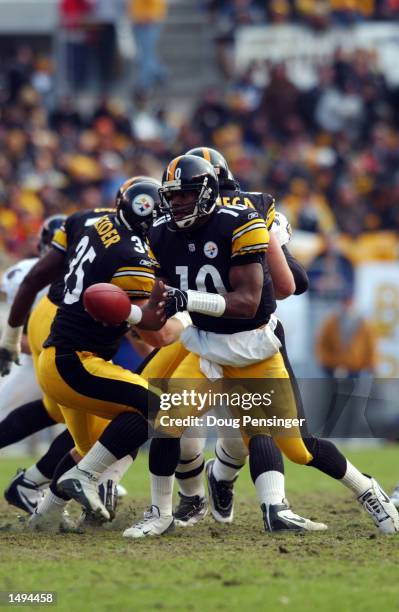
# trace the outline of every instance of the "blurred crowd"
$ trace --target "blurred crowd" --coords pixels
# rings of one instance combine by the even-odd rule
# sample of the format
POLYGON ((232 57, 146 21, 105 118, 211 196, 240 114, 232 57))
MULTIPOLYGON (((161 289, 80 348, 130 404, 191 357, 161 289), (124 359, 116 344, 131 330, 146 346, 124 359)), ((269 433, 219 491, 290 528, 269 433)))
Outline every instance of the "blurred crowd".
POLYGON ((93 108, 83 113, 76 99, 67 97, 57 100, 54 95, 54 67, 50 59, 33 53, 29 47, 23 46, 3 65, 0 77, 0 249, 14 257, 30 255, 34 246, 32 241, 44 216, 60 211, 69 213, 77 209, 110 205, 121 181, 134 174, 150 174, 160 178, 165 164, 172 157, 198 145, 205 144, 221 150, 244 189, 269 191, 277 197, 280 208, 287 213, 294 227, 313 234, 331 237, 336 232, 357 236, 364 232, 379 230, 399 230, 399 91, 389 87, 378 67, 375 53, 363 50, 347 53, 338 49, 332 61, 320 68, 317 85, 307 91, 299 90, 291 80, 282 64, 255 63, 226 83, 207 89, 187 117, 179 116, 145 91, 137 90, 130 100, 97 99, 93 108))
POLYGON ((276 24, 281 24, 293 22, 304 24, 316 29, 324 29, 335 25, 346 26, 369 19, 378 20, 399 19, 399 0, 393 0, 204 0, 206 7, 213 19, 217 21, 220 29, 227 31, 243 25, 276 24))

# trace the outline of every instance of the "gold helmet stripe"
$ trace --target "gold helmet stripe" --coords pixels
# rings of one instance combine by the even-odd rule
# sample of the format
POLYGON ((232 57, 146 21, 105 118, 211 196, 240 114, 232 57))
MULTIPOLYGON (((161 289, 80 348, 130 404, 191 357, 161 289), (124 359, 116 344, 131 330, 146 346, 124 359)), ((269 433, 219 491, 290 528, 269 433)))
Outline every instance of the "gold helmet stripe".
POLYGON ((205 147, 203 147, 202 150, 205 161, 206 159, 209 162, 211 162, 211 157, 209 151, 209 149, 205 147))
POLYGON ((183 156, 179 156, 170 162, 170 163, 167 169, 167 180, 169 181, 174 179, 175 177, 175 172, 177 165, 179 161, 183 156))

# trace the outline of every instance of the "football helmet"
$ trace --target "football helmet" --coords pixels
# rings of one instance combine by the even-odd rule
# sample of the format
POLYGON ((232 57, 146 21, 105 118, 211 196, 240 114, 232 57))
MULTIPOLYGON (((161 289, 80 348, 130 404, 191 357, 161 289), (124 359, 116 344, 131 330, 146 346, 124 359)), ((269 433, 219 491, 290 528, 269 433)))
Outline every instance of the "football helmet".
POLYGON ((197 156, 189 155, 183 155, 171 160, 164 173, 162 186, 160 190, 161 202, 161 211, 169 214, 175 229, 185 230, 193 226, 198 220, 211 214, 214 210, 219 192, 218 179, 215 171, 210 162, 197 156), (176 195, 180 194, 180 201, 176 195))
POLYGON ((39 237, 38 248, 40 256, 45 254, 49 248, 55 233, 63 224, 66 218, 66 215, 60 214, 55 214, 45 219, 42 226, 40 230, 39 237))
POLYGON ((197 147, 188 151, 185 155, 192 155, 203 158, 211 163, 215 170, 218 180, 220 189, 230 189, 234 190, 239 189, 239 185, 228 166, 227 162, 223 155, 218 151, 209 147, 197 147))
POLYGON ((117 194, 115 204, 117 217, 120 223, 132 231, 137 231, 144 235, 147 233, 159 208, 160 202, 159 190, 162 184, 155 179, 148 177, 133 177, 122 184, 117 194))

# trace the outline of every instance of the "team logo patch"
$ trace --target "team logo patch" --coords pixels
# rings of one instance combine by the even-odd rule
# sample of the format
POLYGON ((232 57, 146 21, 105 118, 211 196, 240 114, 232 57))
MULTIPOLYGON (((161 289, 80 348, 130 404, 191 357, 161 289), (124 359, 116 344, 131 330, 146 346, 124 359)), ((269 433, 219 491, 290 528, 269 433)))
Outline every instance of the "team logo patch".
POLYGON ((217 244, 212 241, 208 241, 204 246, 204 252, 205 256, 212 259, 216 257, 218 254, 218 249, 217 244))
POLYGON ((132 207, 134 212, 139 216, 146 216, 150 214, 154 208, 154 201, 152 197, 146 194, 138 194, 134 199, 132 203, 132 207))

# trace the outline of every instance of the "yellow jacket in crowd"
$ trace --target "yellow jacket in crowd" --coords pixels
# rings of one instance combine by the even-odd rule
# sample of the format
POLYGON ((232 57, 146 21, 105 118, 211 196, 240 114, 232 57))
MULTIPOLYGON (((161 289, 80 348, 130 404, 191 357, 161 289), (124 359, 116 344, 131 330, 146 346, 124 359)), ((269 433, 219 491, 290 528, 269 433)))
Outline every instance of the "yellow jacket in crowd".
POLYGON ((133 22, 136 23, 144 23, 164 21, 167 11, 167 4, 166 0, 130 0, 129 9, 129 13, 133 22))
POLYGON ((377 364, 376 343, 376 335, 371 325, 366 321, 359 317, 358 323, 351 336, 347 337, 342 337, 340 321, 342 313, 336 313, 327 318, 320 331, 315 346, 317 358, 322 366, 329 369, 343 368, 351 372, 359 372, 363 370, 374 370, 377 364))

